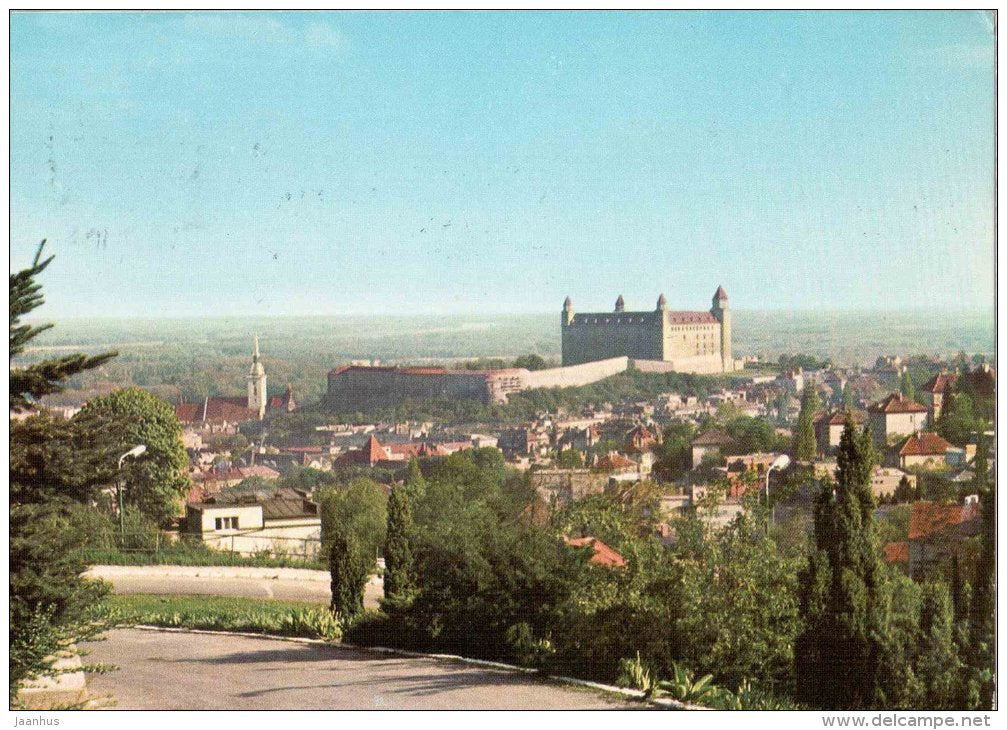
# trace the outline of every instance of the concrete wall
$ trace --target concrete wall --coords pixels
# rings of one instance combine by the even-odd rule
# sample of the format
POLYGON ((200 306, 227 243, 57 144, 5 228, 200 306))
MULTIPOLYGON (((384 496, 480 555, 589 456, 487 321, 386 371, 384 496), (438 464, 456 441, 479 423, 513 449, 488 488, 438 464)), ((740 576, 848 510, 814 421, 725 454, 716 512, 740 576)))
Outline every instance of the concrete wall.
POLYGON ((586 385, 625 371, 628 367, 629 357, 622 356, 576 365, 529 372, 524 376, 524 389, 552 387, 566 387, 586 385))

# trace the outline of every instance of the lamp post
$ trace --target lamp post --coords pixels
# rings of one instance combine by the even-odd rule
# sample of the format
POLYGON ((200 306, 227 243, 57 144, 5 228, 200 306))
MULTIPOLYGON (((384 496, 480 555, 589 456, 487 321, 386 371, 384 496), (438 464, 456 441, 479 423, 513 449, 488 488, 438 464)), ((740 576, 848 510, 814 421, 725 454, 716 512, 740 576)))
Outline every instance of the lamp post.
MULTIPOLYGON (((117 493, 121 542, 120 549, 125 548, 125 531, 122 480, 121 475, 117 480, 117 493)), ((135 458, 145 453, 147 446, 141 443, 119 457, 118 462, 118 471, 121 472, 124 460, 129 457, 135 458)))
POLYGON ((773 517, 773 512, 772 507, 769 502, 769 483, 770 475, 773 470, 784 470, 790 465, 791 459, 785 454, 780 454, 772 463, 767 470, 766 475, 766 482, 765 487, 766 493, 767 507, 769 510, 769 514, 767 522, 767 534, 772 523, 773 517))

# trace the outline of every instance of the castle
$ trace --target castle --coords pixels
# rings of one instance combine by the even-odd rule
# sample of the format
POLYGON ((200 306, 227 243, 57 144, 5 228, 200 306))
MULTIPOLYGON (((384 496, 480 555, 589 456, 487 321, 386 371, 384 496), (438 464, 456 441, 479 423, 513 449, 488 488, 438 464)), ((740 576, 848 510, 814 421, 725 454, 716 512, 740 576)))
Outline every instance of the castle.
POLYGON ((731 372, 736 368, 731 351, 731 316, 726 292, 719 286, 713 297, 711 310, 707 311, 669 311, 664 294, 658 298, 656 309, 651 311, 626 311, 623 297, 619 295, 612 313, 587 313, 575 314, 569 296, 564 303, 561 317, 562 335, 562 364, 566 366, 623 356, 646 363, 648 370, 699 373, 731 372))

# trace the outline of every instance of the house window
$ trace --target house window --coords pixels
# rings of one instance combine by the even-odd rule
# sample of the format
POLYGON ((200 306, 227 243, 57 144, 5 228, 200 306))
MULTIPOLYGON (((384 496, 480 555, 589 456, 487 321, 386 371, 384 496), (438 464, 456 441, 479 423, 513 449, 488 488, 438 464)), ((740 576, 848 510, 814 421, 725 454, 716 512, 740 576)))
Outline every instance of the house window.
POLYGON ((238 519, 237 515, 232 517, 222 517, 215 518, 215 530, 228 529, 238 529, 238 519))

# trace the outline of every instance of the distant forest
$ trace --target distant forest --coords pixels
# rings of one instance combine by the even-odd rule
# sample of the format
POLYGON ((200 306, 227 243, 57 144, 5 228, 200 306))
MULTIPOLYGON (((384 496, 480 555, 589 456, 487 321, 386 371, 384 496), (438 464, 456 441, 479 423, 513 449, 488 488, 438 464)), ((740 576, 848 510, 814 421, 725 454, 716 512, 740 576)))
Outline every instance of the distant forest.
MULTIPOLYGON (((127 385, 140 385, 172 403, 212 396, 243 396, 254 334, 258 333, 270 394, 281 393, 289 384, 300 404, 311 405, 324 395, 327 370, 352 360, 451 365, 478 358, 509 360, 535 353, 553 363, 559 359, 559 314, 554 315, 314 317, 64 320, 33 342, 41 349, 26 353, 21 361, 30 361, 59 350, 93 352, 115 349, 120 355, 101 368, 75 376, 69 383, 71 400, 79 392, 104 392, 127 385)), ((760 312, 740 310, 734 312, 734 356, 759 355, 775 362, 781 353, 804 352, 840 364, 871 364, 880 354, 935 354, 950 356, 960 351, 993 355, 993 312, 850 312, 828 313, 760 312)))

